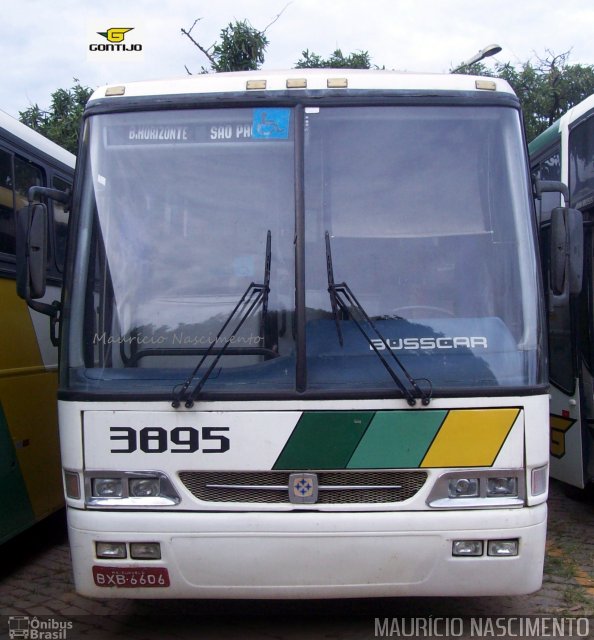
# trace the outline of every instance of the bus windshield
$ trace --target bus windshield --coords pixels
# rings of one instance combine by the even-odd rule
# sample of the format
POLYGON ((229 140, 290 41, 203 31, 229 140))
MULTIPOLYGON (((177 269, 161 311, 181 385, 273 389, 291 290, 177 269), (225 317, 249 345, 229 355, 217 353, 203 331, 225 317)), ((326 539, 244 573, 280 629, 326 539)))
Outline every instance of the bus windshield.
POLYGON ((325 106, 167 110, 96 115, 89 118, 68 324, 65 333, 66 387, 100 393, 140 393, 164 395, 183 385, 204 355, 208 378, 201 387, 204 394, 259 396, 265 393, 296 394, 298 378, 304 381, 303 393, 360 395, 401 393, 377 355, 382 351, 395 353, 413 377, 431 386, 434 394, 451 389, 523 388, 541 383, 538 280, 534 258, 526 164, 517 110, 493 106, 325 106), (347 283, 379 331, 371 343, 357 328, 359 309, 335 311, 328 291, 326 233, 331 241, 335 283, 347 283), (261 287, 268 276, 265 295, 235 323, 228 321, 250 286, 261 287))

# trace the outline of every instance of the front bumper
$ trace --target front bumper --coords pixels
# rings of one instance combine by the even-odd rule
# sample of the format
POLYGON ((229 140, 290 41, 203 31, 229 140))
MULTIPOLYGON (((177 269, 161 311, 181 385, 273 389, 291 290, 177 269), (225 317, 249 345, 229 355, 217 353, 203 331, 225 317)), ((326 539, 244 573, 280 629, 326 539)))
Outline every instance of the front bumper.
POLYGON ((541 587, 546 531, 546 504, 526 508, 431 512, 328 513, 310 512, 278 513, 126 512, 88 511, 68 508, 68 519, 76 590, 84 596, 124 598, 336 598, 359 597, 516 595, 534 592, 541 587), (125 588, 95 585, 92 566, 167 568, 170 586, 125 588), (159 542, 162 554, 161 560, 98 560, 95 556, 95 541, 122 542, 159 542), (519 537, 519 555, 511 557, 463 557, 452 557, 452 540, 505 540, 519 537))

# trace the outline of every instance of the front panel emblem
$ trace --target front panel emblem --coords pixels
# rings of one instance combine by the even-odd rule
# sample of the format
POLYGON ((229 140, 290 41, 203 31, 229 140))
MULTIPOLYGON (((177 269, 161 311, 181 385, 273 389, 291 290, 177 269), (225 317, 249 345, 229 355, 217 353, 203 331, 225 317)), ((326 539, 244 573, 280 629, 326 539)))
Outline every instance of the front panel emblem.
POLYGON ((308 473, 292 473, 289 477, 289 498, 291 503, 300 504, 312 504, 317 502, 318 496, 318 480, 316 474, 308 473))

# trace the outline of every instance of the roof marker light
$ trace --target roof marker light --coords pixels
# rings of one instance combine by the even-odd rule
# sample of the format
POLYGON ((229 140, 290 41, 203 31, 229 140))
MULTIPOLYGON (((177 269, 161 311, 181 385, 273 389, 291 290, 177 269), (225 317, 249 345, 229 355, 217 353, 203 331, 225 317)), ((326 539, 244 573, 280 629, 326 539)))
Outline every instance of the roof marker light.
POLYGON ((348 79, 346 78, 331 78, 327 80, 327 88, 348 88, 348 79))
POLYGON ((297 88, 307 88, 307 79, 303 78, 295 78, 293 79, 287 79, 286 84, 286 88, 290 89, 297 88))
POLYGON ((118 86, 108 87, 105 92, 105 96, 107 97, 114 96, 120 96, 125 94, 125 86, 119 85, 121 86, 118 86))
POLYGON ((495 91, 496 89, 496 84, 494 81, 490 80, 477 80, 476 79, 475 84, 476 89, 482 90, 486 90, 495 91))
POLYGON ((246 89, 249 90, 262 90, 266 89, 266 80, 248 80, 246 83, 246 89))

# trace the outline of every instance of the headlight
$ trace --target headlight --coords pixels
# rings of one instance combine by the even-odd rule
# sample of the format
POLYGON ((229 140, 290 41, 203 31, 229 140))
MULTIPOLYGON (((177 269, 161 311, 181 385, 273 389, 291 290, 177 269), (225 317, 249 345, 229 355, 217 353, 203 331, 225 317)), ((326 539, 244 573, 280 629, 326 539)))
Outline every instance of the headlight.
POLYGON ((160 483, 159 478, 133 478, 129 480, 129 495, 132 497, 154 497, 159 495, 160 491, 160 483))
POLYGON ((488 540, 487 552, 489 556, 505 556, 503 557, 517 556, 519 551, 519 539, 512 539, 510 540, 488 540))
POLYGON ((135 471, 125 472, 104 470, 85 472, 85 502, 88 507, 129 508, 146 508, 176 505, 180 503, 180 498, 166 474, 158 471, 135 471))
POLYGON ((132 542, 130 545, 130 554, 131 558, 136 559, 148 560, 153 559, 161 559, 161 551, 159 543, 144 543, 132 542))
POLYGON ((95 478, 92 482, 92 495, 95 497, 109 498, 118 497, 122 497, 123 493, 123 484, 121 478, 95 478))
POLYGON ((450 498, 476 497, 479 496, 479 482, 478 478, 457 478, 449 480, 449 489, 448 493, 450 498))
POLYGON ((452 556, 469 556, 471 557, 482 556, 483 552, 483 540, 454 540, 452 547, 452 556))
POLYGON ((518 485, 516 477, 492 477, 487 479, 487 497, 518 496, 518 485))
POLYGON ((123 559, 127 558, 126 544, 119 542, 99 542, 99 541, 95 543, 96 545, 96 557, 106 559, 123 559))

